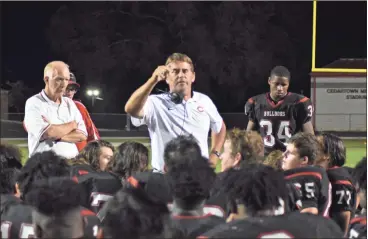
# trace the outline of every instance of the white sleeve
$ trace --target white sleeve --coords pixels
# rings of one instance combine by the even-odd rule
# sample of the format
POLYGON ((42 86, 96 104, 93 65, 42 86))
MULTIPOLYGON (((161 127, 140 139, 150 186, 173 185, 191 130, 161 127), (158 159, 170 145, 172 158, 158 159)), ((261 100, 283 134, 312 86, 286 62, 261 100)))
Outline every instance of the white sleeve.
POLYGON ((133 126, 138 127, 143 126, 141 125, 145 125, 145 123, 144 119, 136 118, 132 116, 130 116, 131 122, 133 125, 133 126))
POLYGON ((155 109, 154 100, 153 96, 149 96, 147 99, 147 100, 144 105, 143 110, 144 115, 143 118, 145 124, 149 127, 153 124, 155 116, 155 109))
POLYGON ((75 104, 76 103, 72 100, 67 103, 70 105, 71 109, 74 114, 74 120, 76 121, 77 125, 77 131, 81 132, 86 136, 88 137, 88 135, 85 123, 79 110, 75 104))
POLYGON ((215 133, 219 133, 222 127, 223 121, 223 120, 212 100, 209 97, 208 100, 207 112, 210 118, 210 124, 211 130, 215 132, 215 133))
POLYGON ((35 98, 31 98, 26 101, 25 108, 25 110, 24 125, 28 133, 29 134, 30 134, 39 141, 43 135, 50 126, 51 125, 47 122, 47 118, 46 115, 43 115, 40 102, 34 99, 35 98))

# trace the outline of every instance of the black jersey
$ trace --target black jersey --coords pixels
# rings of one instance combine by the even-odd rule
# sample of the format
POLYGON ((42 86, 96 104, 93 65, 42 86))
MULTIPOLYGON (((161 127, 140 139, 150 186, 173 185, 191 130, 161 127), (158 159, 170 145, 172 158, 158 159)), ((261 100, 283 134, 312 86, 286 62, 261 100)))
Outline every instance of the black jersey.
POLYGON ((172 223, 175 229, 178 229, 185 238, 195 238, 223 223, 225 223, 225 219, 210 214, 206 214, 202 216, 179 215, 173 215, 172 218, 172 223))
POLYGON ((366 214, 362 214, 362 215, 357 216, 350 221, 350 224, 348 232, 348 238, 367 238, 367 216, 366 214))
POLYGON ((153 198, 157 200, 166 204, 172 202, 173 198, 170 187, 167 181, 166 176, 165 174, 158 173, 150 171, 146 171, 148 172, 139 172, 134 174, 127 179, 128 183, 135 187, 143 189, 145 192, 153 198))
POLYGON ((292 183, 300 190, 301 194, 302 209, 307 208, 313 207, 318 209, 318 214, 323 216, 328 217, 331 204, 331 186, 326 172, 324 168, 313 166, 304 166, 306 167, 301 167, 284 171, 285 178, 288 182, 292 183))
POLYGON ((309 98, 305 97, 305 96, 289 92, 283 99, 276 103, 273 102, 268 93, 255 96, 248 100, 245 106, 245 114, 248 115, 250 121, 254 122, 255 126, 255 130, 259 131, 264 140, 265 153, 267 154, 274 150, 280 150, 284 151, 286 147, 285 142, 293 135, 303 130, 303 124, 304 124, 310 121, 313 113, 313 106, 309 98))
POLYGON ((115 195, 122 187, 122 183, 120 178, 113 174, 108 172, 98 172, 93 174, 89 186, 90 206, 91 210, 98 214, 104 203, 105 203, 115 195))
POLYGON ((327 172, 330 182, 332 186, 332 204, 329 212, 336 213, 345 211, 349 211, 354 214, 356 206, 357 193, 353 183, 353 179, 349 173, 345 168, 341 167, 335 167, 327 169, 327 172))
POLYGON ((34 228, 32 222, 32 208, 24 203, 13 195, 7 194, 1 194, 1 238, 35 238, 34 228))
POLYGON ((235 220, 229 223, 224 223, 209 231, 197 238, 205 239, 206 238, 343 238, 343 233, 337 224, 333 220, 316 215, 305 213, 295 212, 279 216, 274 216, 250 218, 242 220, 235 220))

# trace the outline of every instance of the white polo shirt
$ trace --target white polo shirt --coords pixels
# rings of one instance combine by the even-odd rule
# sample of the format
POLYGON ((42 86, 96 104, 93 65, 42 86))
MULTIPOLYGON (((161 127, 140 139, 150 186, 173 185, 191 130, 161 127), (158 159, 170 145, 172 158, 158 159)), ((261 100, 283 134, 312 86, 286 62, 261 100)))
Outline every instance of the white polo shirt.
POLYGON ((153 169, 156 170, 163 171, 164 165, 164 150, 166 143, 178 136, 191 134, 197 139, 202 152, 202 155, 208 158, 209 154, 208 143, 208 134, 210 129, 219 134, 222 126, 223 120, 218 112, 216 107, 210 98, 204 94, 197 92, 193 92, 193 97, 186 101, 184 101, 180 104, 176 104, 172 102, 167 94, 150 95, 147 100, 144 106, 144 115, 143 119, 147 126, 151 140, 151 144, 152 160, 151 164, 153 169))
POLYGON ((31 156, 35 153, 51 150, 61 156, 68 158, 73 158, 79 153, 75 143, 65 142, 61 141, 57 142, 47 139, 41 141, 41 137, 51 124, 57 125, 60 124, 64 124, 75 120, 78 125, 78 130, 87 135, 85 124, 80 113, 73 100, 66 97, 62 97, 61 104, 58 104, 48 98, 43 89, 42 92, 31 97, 26 101, 25 112, 24 125, 28 133, 28 142, 29 156, 31 156), (47 119, 51 123, 47 123, 43 118, 47 119))

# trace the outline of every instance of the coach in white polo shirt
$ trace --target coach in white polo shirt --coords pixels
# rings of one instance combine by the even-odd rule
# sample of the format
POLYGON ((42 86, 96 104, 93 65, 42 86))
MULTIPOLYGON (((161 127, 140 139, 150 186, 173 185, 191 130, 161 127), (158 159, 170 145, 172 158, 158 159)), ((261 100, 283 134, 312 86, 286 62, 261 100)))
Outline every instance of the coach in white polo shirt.
POLYGON ((57 154, 69 158, 73 158, 79 153, 75 143, 86 140, 87 136, 85 125, 81 115, 74 102, 70 99, 63 96, 69 81, 70 74, 68 65, 60 61, 55 61, 48 64, 44 70, 44 75, 45 89, 30 98, 26 101, 25 110, 24 126, 28 133, 28 139, 29 157, 37 152, 52 150, 57 154))
POLYGON ((168 57, 165 66, 159 66, 145 84, 136 90, 125 105, 125 111, 134 117, 143 118, 148 128, 151 140, 152 158, 152 166, 154 170, 163 172, 164 164, 163 155, 165 144, 175 137, 185 134, 191 134, 197 139, 202 151, 203 156, 209 157, 213 165, 216 165, 219 157, 219 153, 224 143, 226 132, 226 127, 216 107, 210 98, 204 94, 192 90, 192 84, 195 80, 195 76, 194 67, 192 61, 187 55, 179 53, 175 53, 168 57), (170 92, 157 95, 149 95, 157 83, 165 80, 169 86, 170 92), (211 154, 209 156, 208 141, 208 133, 211 128, 212 136, 211 154))

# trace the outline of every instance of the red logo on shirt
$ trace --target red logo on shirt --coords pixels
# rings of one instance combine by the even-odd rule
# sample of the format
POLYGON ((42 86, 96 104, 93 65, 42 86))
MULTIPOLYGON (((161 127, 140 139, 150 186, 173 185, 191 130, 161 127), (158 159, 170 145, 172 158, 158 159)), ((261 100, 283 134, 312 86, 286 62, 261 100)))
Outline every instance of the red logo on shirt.
POLYGON ((198 106, 197 109, 199 112, 203 112, 204 110, 204 108, 202 106, 198 106))

